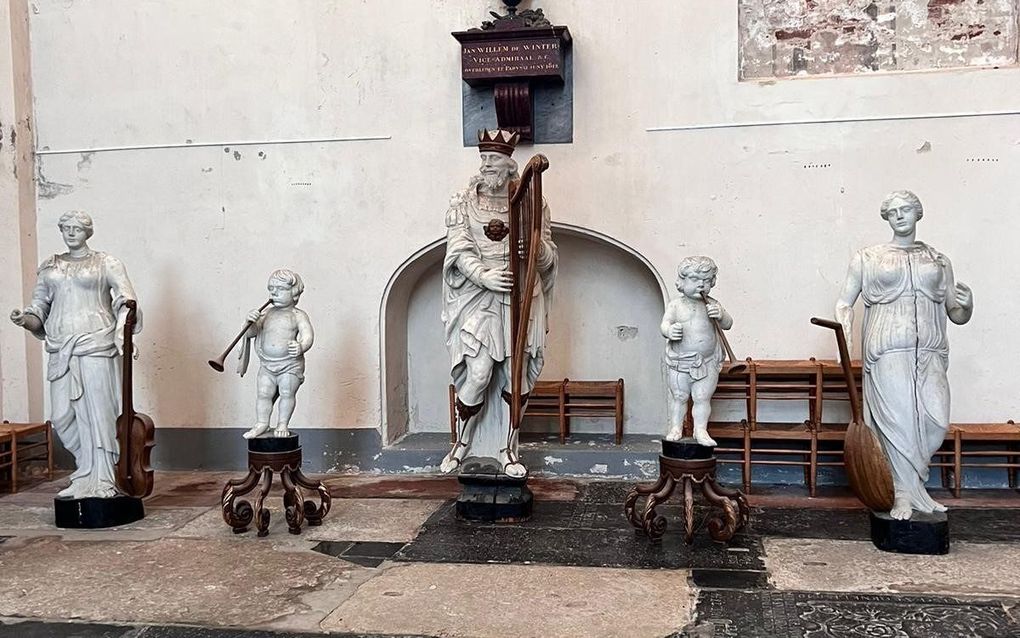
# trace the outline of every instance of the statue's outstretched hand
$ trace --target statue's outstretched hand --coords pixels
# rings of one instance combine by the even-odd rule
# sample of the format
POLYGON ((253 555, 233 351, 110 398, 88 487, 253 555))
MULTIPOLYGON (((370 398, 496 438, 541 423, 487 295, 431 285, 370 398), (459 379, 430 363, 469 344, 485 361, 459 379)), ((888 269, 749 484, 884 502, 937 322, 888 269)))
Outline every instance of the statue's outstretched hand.
POLYGON ((956 282, 954 291, 956 300, 960 306, 967 310, 971 310, 973 307, 973 293, 969 286, 960 282, 956 282))
POLYGON ((483 272, 480 276, 481 281, 484 287, 492 291, 504 293, 510 292, 513 284, 513 274, 506 270, 501 270, 491 269, 483 272))

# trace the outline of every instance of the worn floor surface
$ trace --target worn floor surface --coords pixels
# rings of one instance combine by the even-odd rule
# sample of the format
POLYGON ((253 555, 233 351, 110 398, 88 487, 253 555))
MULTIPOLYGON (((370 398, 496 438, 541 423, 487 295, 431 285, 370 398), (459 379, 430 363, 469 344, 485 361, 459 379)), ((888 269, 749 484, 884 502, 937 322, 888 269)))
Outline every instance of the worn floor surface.
POLYGON ((534 478, 535 510, 531 521, 513 526, 469 524, 456 520, 452 503, 459 487, 454 479, 381 476, 331 476, 326 480, 335 500, 323 525, 288 534, 279 494, 268 499, 272 515, 269 537, 233 533, 221 520, 218 504, 223 483, 232 473, 160 473, 144 520, 121 528, 96 531, 58 530, 52 526, 52 498, 59 482, 37 484, 17 494, 0 496, 0 638, 277 638, 327 633, 332 636, 541 637, 709 638, 714 637, 1020 637, 1020 491, 972 491, 959 500, 935 493, 950 505, 951 553, 941 557, 894 555, 878 552, 869 541, 868 516, 844 490, 831 489, 811 500, 794 488, 770 488, 751 494, 752 525, 726 545, 710 541, 705 524, 709 509, 695 508, 699 529, 691 547, 681 541, 677 505, 659 508, 671 523, 662 542, 651 543, 623 519, 623 502, 633 483, 534 478))

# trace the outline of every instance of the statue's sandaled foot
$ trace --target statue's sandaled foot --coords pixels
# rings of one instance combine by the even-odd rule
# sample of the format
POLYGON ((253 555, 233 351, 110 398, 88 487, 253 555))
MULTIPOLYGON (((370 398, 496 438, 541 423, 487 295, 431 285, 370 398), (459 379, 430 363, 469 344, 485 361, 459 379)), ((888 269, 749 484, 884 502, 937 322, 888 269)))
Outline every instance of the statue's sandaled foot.
POLYGON ((499 451, 497 459, 502 467, 505 474, 513 478, 524 478, 527 474, 527 469, 519 460, 507 447, 499 451))
POLYGON ((679 441, 682 437, 682 427, 675 427, 670 429, 665 438, 670 441, 679 441))
POLYGON ((255 438, 263 434, 269 430, 269 424, 264 424, 258 423, 242 435, 244 439, 250 439, 255 438))
POLYGON ((75 498, 76 490, 73 482, 65 488, 59 491, 57 495, 58 498, 75 498))
POLYGON ((440 465, 440 471, 444 473, 450 473, 460 468, 463 459, 468 449, 468 444, 458 441, 444 458, 440 465))
POLYGON ((889 513, 890 517, 897 520, 910 520, 913 511, 909 497, 897 495, 894 499, 894 503, 892 508, 889 513))
POLYGON ((703 446, 710 447, 716 447, 717 445, 716 441, 709 436, 706 430, 695 430, 693 434, 695 441, 699 444, 703 446))
POLYGON ((274 430, 274 437, 279 438, 285 438, 291 435, 287 425, 278 425, 274 430))
POLYGON ((922 490, 918 498, 920 502, 913 504, 916 510, 929 513, 938 512, 947 512, 947 507, 934 500, 926 491, 922 490))

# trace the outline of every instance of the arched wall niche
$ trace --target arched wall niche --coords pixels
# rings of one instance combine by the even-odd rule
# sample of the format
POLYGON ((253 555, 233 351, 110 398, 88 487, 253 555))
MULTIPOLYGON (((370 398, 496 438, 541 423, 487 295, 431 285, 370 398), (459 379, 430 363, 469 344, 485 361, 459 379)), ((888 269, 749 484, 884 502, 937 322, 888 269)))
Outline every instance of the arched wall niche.
MULTIPOLYGON (((553 234, 560 253, 560 266, 554 294, 543 379, 626 379, 625 433, 662 433, 665 421, 665 402, 659 362, 663 345, 658 326, 669 295, 661 275, 643 255, 611 237, 583 227, 553 222, 553 234)), ((382 439, 387 446, 409 433, 449 431, 448 393, 449 361, 441 319, 441 266, 445 250, 445 238, 440 238, 412 254, 393 274, 383 295, 380 316, 382 407, 382 439)), ((571 431, 612 432, 612 419, 574 420, 571 431)), ((549 427, 534 418, 524 424, 528 430, 549 427)))

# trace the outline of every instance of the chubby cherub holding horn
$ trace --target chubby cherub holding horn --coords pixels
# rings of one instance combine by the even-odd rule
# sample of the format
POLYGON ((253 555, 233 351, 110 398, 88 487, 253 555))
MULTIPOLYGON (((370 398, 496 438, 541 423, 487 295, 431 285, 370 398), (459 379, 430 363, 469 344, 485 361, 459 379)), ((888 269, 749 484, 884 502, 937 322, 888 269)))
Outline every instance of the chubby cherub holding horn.
POLYGON ((282 438, 290 435, 289 424, 296 405, 296 392, 304 381, 305 360, 304 353, 311 348, 314 338, 313 330, 307 313, 295 307, 304 289, 303 281, 297 273, 287 269, 279 269, 271 272, 267 286, 271 303, 266 311, 255 309, 249 312, 247 318, 250 323, 240 356, 238 371, 243 377, 249 363, 251 340, 255 341, 255 350, 261 362, 257 378, 256 424, 242 435, 247 439, 263 436, 270 428, 270 419, 274 404, 279 398, 278 417, 273 436, 282 438))

